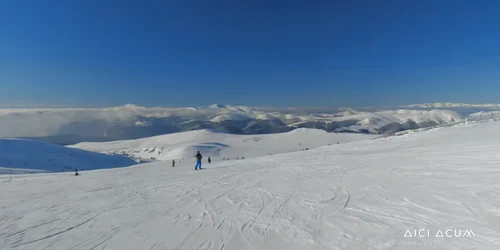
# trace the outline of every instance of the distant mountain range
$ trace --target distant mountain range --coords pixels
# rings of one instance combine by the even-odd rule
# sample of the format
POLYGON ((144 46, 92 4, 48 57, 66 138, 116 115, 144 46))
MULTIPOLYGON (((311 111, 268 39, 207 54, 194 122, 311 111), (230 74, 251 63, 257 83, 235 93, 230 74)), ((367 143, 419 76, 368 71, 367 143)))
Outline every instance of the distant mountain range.
POLYGON ((416 104, 403 106, 403 107, 412 108, 459 108, 457 107, 464 108, 489 108, 500 109, 500 104, 476 104, 456 103, 447 102, 443 103, 432 103, 416 104))
POLYGON ((340 133, 390 134, 403 130, 420 128, 461 121, 471 114, 500 110, 500 104, 474 104, 434 103, 432 104, 417 104, 393 108, 387 107, 358 109, 342 108, 262 108, 216 104, 205 107, 190 107, 182 108, 144 107, 131 104, 119 107, 84 109, 0 109, 0 137, 13 137, 33 139, 64 145, 75 144, 81 142, 98 142, 142 138, 164 134, 203 129, 234 134, 264 134, 286 132, 299 128, 311 128, 340 133))

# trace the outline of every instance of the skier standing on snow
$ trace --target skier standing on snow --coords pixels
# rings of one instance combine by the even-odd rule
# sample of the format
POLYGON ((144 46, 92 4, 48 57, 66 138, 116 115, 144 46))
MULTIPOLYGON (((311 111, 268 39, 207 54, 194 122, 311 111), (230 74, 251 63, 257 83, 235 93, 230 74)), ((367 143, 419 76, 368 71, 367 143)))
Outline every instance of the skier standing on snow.
POLYGON ((212 158, 208 157, 208 161, 209 165, 211 163, 211 159, 212 158))
POLYGON ((172 167, 175 167, 175 160, 173 160, 172 163, 172 167))
POLYGON ((201 163, 202 156, 200 152, 198 151, 196 155, 197 163, 196 162, 195 170, 201 169, 201 167, 202 161, 201 163))

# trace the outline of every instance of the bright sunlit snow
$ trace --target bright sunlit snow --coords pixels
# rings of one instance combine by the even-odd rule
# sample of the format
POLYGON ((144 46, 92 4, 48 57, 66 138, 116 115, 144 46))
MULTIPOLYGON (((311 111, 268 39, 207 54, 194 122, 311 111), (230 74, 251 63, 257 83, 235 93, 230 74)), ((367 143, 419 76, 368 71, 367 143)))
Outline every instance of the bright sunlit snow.
POLYGON ((174 168, 164 162, 150 163, 127 168, 90 171, 76 177, 68 173, 30 175, 0 176, 0 249, 27 249, 111 249, 158 250, 163 249, 182 250, 201 249, 234 250, 257 249, 261 250, 348 249, 500 249, 500 153, 500 121, 481 124, 470 124, 393 137, 335 145, 309 150, 242 160, 203 162, 205 170, 193 171, 194 161, 174 168))
POLYGON ((246 158, 281 153, 285 153, 304 150, 332 144, 371 139, 380 136, 371 134, 337 133, 329 133, 323 130, 315 129, 307 129, 303 128, 294 130, 286 133, 255 135, 239 135, 213 132, 208 130, 201 130, 178 133, 133 140, 92 143, 80 143, 69 147, 77 148, 110 154, 124 154, 139 159, 152 160, 172 160, 181 161, 187 158, 192 158, 198 150, 207 157, 214 159, 219 159, 226 158, 233 159, 245 157, 246 158))

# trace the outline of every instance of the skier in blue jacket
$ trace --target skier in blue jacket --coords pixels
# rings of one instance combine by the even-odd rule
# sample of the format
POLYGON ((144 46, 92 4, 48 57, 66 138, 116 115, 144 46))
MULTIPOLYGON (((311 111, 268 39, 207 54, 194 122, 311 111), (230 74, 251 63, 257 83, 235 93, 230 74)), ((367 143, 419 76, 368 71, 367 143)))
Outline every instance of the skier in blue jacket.
POLYGON ((200 152, 198 151, 196 155, 197 163, 196 162, 195 170, 202 169, 201 166, 202 162, 201 159, 202 161, 202 156, 200 152))

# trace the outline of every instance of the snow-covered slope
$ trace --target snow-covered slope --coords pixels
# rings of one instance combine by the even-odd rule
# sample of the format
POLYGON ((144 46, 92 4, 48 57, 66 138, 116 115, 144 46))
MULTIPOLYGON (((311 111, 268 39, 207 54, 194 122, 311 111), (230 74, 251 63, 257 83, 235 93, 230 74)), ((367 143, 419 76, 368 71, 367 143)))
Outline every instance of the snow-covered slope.
POLYGON ((77 148, 109 154, 120 154, 133 157, 137 159, 176 160, 178 161, 184 158, 192 159, 198 150, 207 158, 210 157, 213 159, 251 157, 305 150, 327 145, 332 144, 371 139, 377 135, 339 133, 328 133, 324 130, 310 129, 297 129, 290 132, 285 133, 258 135, 239 135, 220 133, 205 130, 191 131, 133 140, 95 143, 80 143, 69 147, 77 148))
POLYGON ((497 110, 493 111, 487 111, 485 112, 483 111, 471 114, 467 117, 470 119, 482 119, 495 118, 499 118, 500 116, 500 110, 497 110))
POLYGON ((471 124, 394 137, 329 146, 311 150, 236 161, 219 162, 206 166, 206 170, 194 171, 191 164, 173 168, 161 163, 151 163, 128 168, 92 171, 77 177, 65 173, 15 176, 10 182, 7 176, 0 176, 0 247, 5 250, 60 249, 154 250, 165 249, 187 250, 196 249, 237 250, 254 249, 265 250, 286 249, 290 250, 319 249, 500 249, 500 183, 500 162, 499 147, 500 122, 471 124))
POLYGON ((45 172, 51 172, 74 171, 75 169, 84 170, 89 170, 121 167, 133 165, 137 163, 129 158, 122 156, 114 156, 65 147, 36 141, 15 139, 0 139, 0 174, 5 173, 45 172))
POLYGON ((213 122, 234 121, 243 121, 248 120, 253 118, 243 114, 226 114, 224 115, 219 115, 214 117, 209 120, 213 122))

